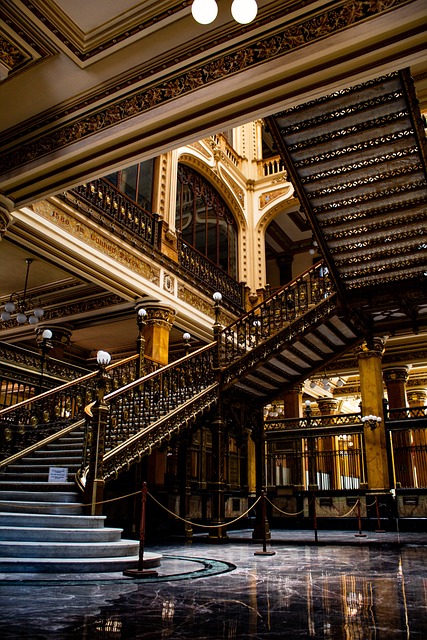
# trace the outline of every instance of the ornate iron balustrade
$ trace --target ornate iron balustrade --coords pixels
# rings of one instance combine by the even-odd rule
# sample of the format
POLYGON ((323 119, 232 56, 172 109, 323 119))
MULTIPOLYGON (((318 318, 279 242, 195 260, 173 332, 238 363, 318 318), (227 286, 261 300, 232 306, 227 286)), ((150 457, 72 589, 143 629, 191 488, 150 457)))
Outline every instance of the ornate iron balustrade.
POLYGON ((239 283, 195 249, 179 238, 178 241, 178 253, 180 265, 193 275, 196 284, 201 285, 205 288, 208 287, 212 292, 219 291, 225 299, 230 302, 240 310, 244 308, 244 285, 239 283))
MULTIPOLYGON (((84 417, 84 409, 86 405, 94 401, 97 393, 97 370, 85 375, 74 381, 70 381, 54 389, 4 409, 0 410, 0 453, 1 459, 6 459, 18 452, 23 452, 27 448, 41 441, 45 438, 61 430, 84 417)), ((135 378, 137 354, 116 363, 109 365, 107 369, 110 373, 109 386, 110 390, 119 389, 135 378)), ((8 460, 4 460, 0 466, 6 466, 8 460)))
MULTIPOLYGON (((218 396, 216 374, 212 367, 212 353, 216 344, 212 343, 117 390, 105 395, 104 400, 108 407, 104 439, 104 449, 106 453, 103 464, 103 476, 105 480, 117 475, 122 470, 137 460, 177 432, 217 401, 218 396)), ((86 449, 80 476, 84 477, 86 468, 90 467, 90 449, 86 449)), ((89 419, 87 429, 91 431, 94 427, 89 419)), ((90 433, 86 437, 86 441, 91 439, 90 433)))
POLYGON ((269 437, 278 434, 289 432, 307 432, 324 430, 329 432, 333 429, 338 432, 342 430, 343 432, 350 427, 355 427, 358 431, 363 431, 362 415, 358 413, 350 414, 313 415, 309 417, 301 418, 287 418, 271 420, 266 420, 264 424, 265 431, 269 437))
POLYGON ((73 188, 69 192, 84 200, 102 214, 98 221, 102 225, 106 223, 102 220, 105 216, 112 222, 124 229, 137 238, 146 242, 154 247, 158 247, 161 239, 161 222, 158 215, 150 213, 126 196, 105 179, 100 178, 73 188))
MULTIPOLYGON (((391 409, 387 409, 386 414, 386 420, 388 428, 392 428, 392 423, 397 421, 401 421, 425 419, 427 418, 427 406, 421 406, 417 407, 407 407, 391 409)), ((427 419, 426 421, 426 427, 427 425, 427 419)))
MULTIPOLYGON (((2 342, 0 342, 0 365, 2 360, 8 366, 13 365, 21 369, 31 370, 35 382, 40 374, 43 359, 40 354, 29 350, 2 342)), ((44 376, 51 376, 57 378, 57 383, 66 380, 72 380, 87 374, 88 370, 50 357, 44 359, 44 376)))
POLYGON ((220 362, 225 366, 229 365, 273 336, 305 313, 317 304, 325 300, 335 293, 327 268, 320 262, 292 282, 283 287, 250 311, 242 316, 238 320, 221 331, 220 336, 220 362))
POLYGON ((290 485, 297 486, 302 490, 309 490, 310 485, 316 485, 319 490, 354 490, 360 488, 361 484, 366 482, 366 476, 364 448, 364 436, 362 432, 351 432, 347 431, 338 435, 306 433, 296 437, 292 436, 286 431, 280 440, 268 442, 267 463, 267 483, 271 486, 279 486, 290 485))

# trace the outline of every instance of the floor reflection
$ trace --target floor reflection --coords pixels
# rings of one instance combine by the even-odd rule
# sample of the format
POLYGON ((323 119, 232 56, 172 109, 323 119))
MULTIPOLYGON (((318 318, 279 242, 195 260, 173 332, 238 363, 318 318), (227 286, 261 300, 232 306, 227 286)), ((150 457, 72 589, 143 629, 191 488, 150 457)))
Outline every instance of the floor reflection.
MULTIPOLYGON (((250 543, 217 547, 195 544, 185 547, 164 547, 159 550, 166 555, 216 559, 235 564, 235 571, 209 577, 142 583, 126 580, 78 582, 74 584, 0 583, 1 623, 1 638, 62 639, 178 639, 291 639, 306 638, 344 640, 427 639, 427 547, 407 547, 400 549, 352 546, 298 547, 277 546, 275 556, 254 556, 254 548, 250 543)), ((174 560, 174 571, 179 570, 179 560, 174 560)))

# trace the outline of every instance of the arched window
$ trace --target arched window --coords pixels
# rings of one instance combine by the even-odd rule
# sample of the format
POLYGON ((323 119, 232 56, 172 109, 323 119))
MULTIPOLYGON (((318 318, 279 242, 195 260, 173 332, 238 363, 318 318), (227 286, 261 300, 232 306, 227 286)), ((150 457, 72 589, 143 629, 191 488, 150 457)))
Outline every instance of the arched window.
POLYGON ((209 259, 232 277, 237 279, 237 225, 232 214, 221 197, 207 180, 186 165, 178 164, 177 204, 176 215, 176 227, 181 232, 183 240, 209 259))

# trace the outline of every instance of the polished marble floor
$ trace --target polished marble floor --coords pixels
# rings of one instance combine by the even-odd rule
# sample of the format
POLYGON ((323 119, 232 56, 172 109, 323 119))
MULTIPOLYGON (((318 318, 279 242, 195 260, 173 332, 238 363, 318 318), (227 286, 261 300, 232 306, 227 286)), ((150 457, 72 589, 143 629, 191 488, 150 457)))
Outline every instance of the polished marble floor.
POLYGON ((281 640, 316 639, 349 640, 427 640, 427 534, 370 534, 359 538, 350 532, 321 532, 317 545, 309 532, 273 532, 273 541, 266 546, 274 555, 258 554, 264 548, 239 532, 231 534, 229 543, 213 546, 201 537, 190 544, 179 543, 147 548, 164 554, 157 578, 133 579, 117 574, 98 575, 0 574, 0 636, 3 640, 20 639, 42 640, 46 638, 58 640, 117 639, 167 639, 178 640, 226 639, 281 640))

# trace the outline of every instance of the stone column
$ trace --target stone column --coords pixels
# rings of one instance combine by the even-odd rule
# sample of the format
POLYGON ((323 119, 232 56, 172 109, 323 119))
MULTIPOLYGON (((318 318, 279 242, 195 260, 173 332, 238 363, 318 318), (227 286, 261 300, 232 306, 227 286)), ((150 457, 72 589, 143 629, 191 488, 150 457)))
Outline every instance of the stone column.
POLYGON ((324 398, 320 398, 316 401, 321 415, 332 415, 336 413, 338 405, 338 400, 331 398, 328 397, 324 398))
POLYGON ((364 436, 368 485, 369 490, 389 490, 390 484, 386 444, 386 434, 384 421, 383 386, 381 363, 386 338, 373 338, 371 344, 363 343, 356 351, 359 369, 362 406, 362 416, 373 415, 380 417, 382 422, 375 424, 373 429, 367 422, 364 427, 364 436))
POLYGON ((410 367, 408 366, 402 366, 398 367, 388 367, 383 370, 383 377, 387 389, 388 401, 388 405, 390 409, 403 408, 407 406, 406 385, 408 380, 410 367))
POLYGON ((143 305, 147 313, 145 320, 144 336, 145 338, 145 357, 149 358, 160 365, 164 365, 168 364, 169 352, 169 335, 177 312, 169 307, 161 304, 145 301, 141 301, 141 307, 143 305))

